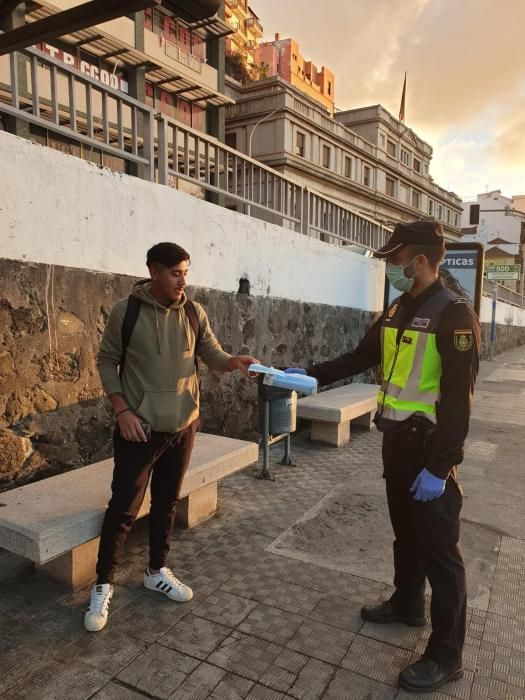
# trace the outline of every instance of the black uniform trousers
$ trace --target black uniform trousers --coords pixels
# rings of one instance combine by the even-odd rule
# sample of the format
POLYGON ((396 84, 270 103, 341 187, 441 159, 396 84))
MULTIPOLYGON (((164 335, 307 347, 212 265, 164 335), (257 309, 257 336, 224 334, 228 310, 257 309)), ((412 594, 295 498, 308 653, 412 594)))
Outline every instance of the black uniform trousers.
POLYGON ((459 543, 460 518, 463 496, 455 477, 455 468, 447 480, 444 494, 440 498, 427 502, 416 502, 409 488, 425 464, 425 454, 428 450, 428 422, 412 418, 400 429, 384 434, 383 459, 388 505, 395 538, 394 544, 395 590, 390 602, 398 609, 407 613, 421 615, 424 609, 425 581, 427 577, 432 590, 431 612, 432 632, 424 655, 439 663, 461 662, 465 634, 467 596, 465 567, 459 543))
POLYGON ((115 464, 111 489, 112 493, 104 518, 101 533, 97 566, 97 583, 112 583, 116 569, 121 561, 125 544, 144 499, 151 475, 151 499, 149 523, 149 568, 159 569, 166 565, 175 515, 175 508, 183 478, 189 464, 198 427, 198 420, 186 428, 178 433, 152 432, 149 442, 128 442, 122 438, 117 427, 114 434, 114 458, 115 464))

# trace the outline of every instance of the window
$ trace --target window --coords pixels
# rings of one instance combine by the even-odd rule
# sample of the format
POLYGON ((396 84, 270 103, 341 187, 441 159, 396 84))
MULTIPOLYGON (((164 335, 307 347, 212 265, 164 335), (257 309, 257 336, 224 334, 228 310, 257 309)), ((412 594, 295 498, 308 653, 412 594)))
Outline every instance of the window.
POLYGON ((446 219, 448 224, 450 224, 451 220, 451 211, 452 210, 448 209, 446 211, 446 219))
POLYGON ((331 151, 329 146, 323 145, 322 150, 322 166, 329 169, 330 168, 331 156, 331 151))
POLYGON ((402 163, 408 167, 410 163, 410 153, 404 149, 401 149, 400 155, 400 159, 402 163))
POLYGON ((297 132, 296 137, 296 147, 295 152, 297 156, 304 157, 305 155, 305 134, 301 132, 297 132))
POLYGON ((443 219, 443 208, 441 204, 439 205, 438 206, 438 219, 441 220, 443 219))
POLYGON ((420 173, 421 173, 421 161, 414 157, 413 162, 413 168, 415 172, 420 173))
POLYGON ((328 80, 327 87, 327 91, 329 96, 331 96, 332 89, 330 80, 329 82, 328 80))
POLYGON ((352 176, 352 158, 348 157, 345 157, 345 177, 350 179, 352 176))
POLYGON ((429 198, 428 203, 428 214, 431 216, 435 215, 434 214, 434 202, 433 200, 429 198))
POLYGON ((386 180, 386 194, 391 197, 395 197, 395 180, 391 178, 387 177, 386 180))
POLYGON ((363 171, 363 184, 368 187, 371 187, 371 168, 368 166, 364 166, 363 171))
POLYGON ((478 204, 472 204, 470 207, 470 219, 469 221, 470 225, 478 225, 479 223, 480 205, 478 204))
POLYGON ((420 193, 413 189, 412 194, 412 207, 419 209, 420 207, 420 193))
POLYGON ((394 158, 396 157, 396 144, 388 139, 387 144, 387 154, 394 158))
POLYGON ((458 213, 455 213, 454 216, 454 226, 457 227, 459 226, 459 217, 458 213))
POLYGON ((225 137, 225 141, 226 145, 234 149, 237 149, 237 136, 236 132, 229 132, 231 133, 227 133, 225 137))

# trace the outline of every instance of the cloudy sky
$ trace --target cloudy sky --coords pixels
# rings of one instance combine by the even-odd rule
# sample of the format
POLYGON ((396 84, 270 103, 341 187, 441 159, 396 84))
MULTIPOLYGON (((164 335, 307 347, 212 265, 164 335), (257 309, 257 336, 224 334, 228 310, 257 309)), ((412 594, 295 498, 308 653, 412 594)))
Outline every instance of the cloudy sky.
POLYGON ((525 194, 525 0, 251 0, 250 4, 259 16, 269 40, 278 31, 283 38, 292 36, 298 40, 304 57, 331 68, 336 73, 336 105, 342 109, 380 103, 394 115, 398 115, 404 72, 407 71, 406 123, 435 148, 430 172, 440 185, 464 197, 499 188, 506 195, 525 194))

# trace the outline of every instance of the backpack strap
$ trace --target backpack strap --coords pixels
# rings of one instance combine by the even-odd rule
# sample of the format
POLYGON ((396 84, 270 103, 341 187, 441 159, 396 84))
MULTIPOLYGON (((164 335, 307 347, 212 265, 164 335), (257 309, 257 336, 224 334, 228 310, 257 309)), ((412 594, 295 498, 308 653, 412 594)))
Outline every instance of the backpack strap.
POLYGON ((122 351, 119 366, 119 376, 122 377, 125 363, 125 358, 127 347, 129 346, 130 340, 140 312, 141 302, 134 296, 130 294, 125 313, 121 330, 121 339, 122 351))
POLYGON ((191 300, 187 299, 187 300, 184 306, 184 310, 194 333, 195 337, 195 353, 194 357, 196 372, 198 373, 199 369, 199 365, 198 361, 197 352, 201 337, 200 325, 195 306, 191 300))

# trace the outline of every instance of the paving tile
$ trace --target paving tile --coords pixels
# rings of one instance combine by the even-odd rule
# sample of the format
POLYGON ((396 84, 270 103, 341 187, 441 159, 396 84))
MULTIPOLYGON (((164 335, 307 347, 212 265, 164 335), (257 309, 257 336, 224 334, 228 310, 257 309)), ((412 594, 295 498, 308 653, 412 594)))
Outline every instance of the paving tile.
POLYGON ((171 696, 173 700, 205 700, 219 684, 226 675, 225 671, 216 667, 203 662, 194 670, 176 690, 174 694, 171 696))
POLYGON ((399 672, 411 662, 412 656, 410 651, 365 637, 357 635, 348 652, 342 661, 341 666, 345 669, 388 685, 397 686, 399 672))
POLYGON ((226 638, 216 651, 208 657, 207 662, 243 677, 258 682, 262 677, 272 666, 274 661, 283 649, 279 645, 260 639, 236 632, 226 638))
POLYGON ((221 590, 219 590, 212 594, 204 601, 198 604, 194 607, 193 612, 196 615, 229 627, 235 627, 245 619, 256 606, 256 603, 221 590))
POLYGON ((248 680, 233 673, 228 673, 225 676, 210 695, 208 696, 210 700, 244 700, 254 685, 253 681, 248 680))
POLYGON ((361 617, 361 609, 362 605, 360 603, 336 596, 330 596, 321 600, 313 611, 309 615, 310 618, 337 627, 353 632, 359 632, 363 626, 363 621, 361 617))
POLYGON ((177 650, 184 654, 200 659, 204 659, 215 650, 226 637, 231 634, 232 629, 206 619, 190 614, 186 616, 159 639, 158 643, 170 648, 177 650))
POLYGON ((317 659, 310 658, 297 676, 296 680, 292 687, 288 690, 288 695, 299 700, 317 700, 322 697, 335 672, 335 667, 317 659))
POLYGON ((83 638, 63 649, 60 654, 61 660, 70 659, 85 663, 110 675, 115 676, 146 649, 146 643, 123 634, 116 633, 109 626, 96 634, 86 633, 83 638))
POLYGON ((92 700, 142 700, 149 697, 137 691, 122 685, 117 682, 110 682, 97 693, 93 696, 92 700))
POLYGON ((199 664, 198 660, 157 644, 153 644, 117 676, 119 680, 140 691, 158 698, 169 698, 178 687, 184 682, 187 677, 199 664))
POLYGON ((109 675, 77 661, 65 664, 58 661, 52 661, 28 676, 26 676, 8 690, 2 697, 6 700, 52 700, 73 698, 77 700, 87 700, 108 683, 112 679, 109 675))
POLYGON ((388 700, 396 697, 396 689, 347 670, 338 668, 323 698, 327 700, 341 700, 344 698, 355 700, 388 700))
POLYGON ((252 597, 256 601, 307 617, 325 596, 321 593, 317 591, 295 585, 277 578, 266 578, 262 580, 259 588, 252 597))
POLYGON ((301 626, 292 639, 288 642, 286 646, 304 654, 332 664, 336 664, 340 663, 351 644, 355 636, 352 632, 342 629, 330 626, 315 620, 307 620, 301 626))
MULTIPOLYGON (((418 643, 422 638, 422 628, 416 627, 412 627, 398 623, 386 625, 377 624, 366 622, 360 631, 360 635, 393 645, 411 651, 416 650, 418 643)), ((426 641, 428 637, 423 640, 423 650, 426 646, 426 641)))
POLYGON ((255 684, 252 688, 249 693, 246 697, 246 700, 282 700, 286 697, 284 694, 273 690, 263 685, 255 684))
POLYGON ((283 645, 292 638, 298 629, 305 621, 303 617, 274 607, 262 604, 258 604, 238 627, 239 631, 247 634, 265 639, 283 645))

